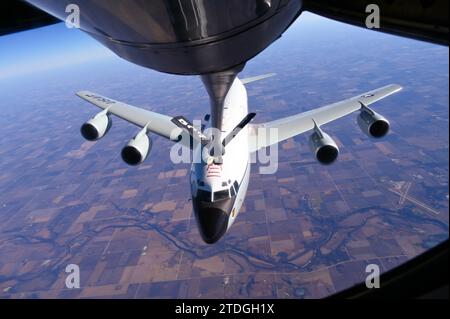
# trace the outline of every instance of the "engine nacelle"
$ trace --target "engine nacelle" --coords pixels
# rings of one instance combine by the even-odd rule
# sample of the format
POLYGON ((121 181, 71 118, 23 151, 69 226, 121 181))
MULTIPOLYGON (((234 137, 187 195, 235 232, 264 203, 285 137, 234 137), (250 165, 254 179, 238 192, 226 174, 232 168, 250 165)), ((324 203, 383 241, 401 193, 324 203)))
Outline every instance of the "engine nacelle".
POLYGON ((112 121, 107 113, 107 112, 102 111, 94 117, 82 125, 80 129, 82 136, 87 140, 91 141, 95 141, 101 138, 108 132, 112 125, 112 121))
POLYGON ((121 155, 123 160, 128 164, 133 166, 138 165, 145 161, 152 147, 152 141, 147 135, 147 129, 146 127, 136 135, 122 150, 121 155))
POLYGON ((321 164, 327 165, 333 163, 337 158, 339 154, 339 149, 335 142, 329 135, 325 133, 317 126, 314 129, 314 133, 310 137, 310 147, 316 158, 321 164))
POLYGON ((389 132, 390 124, 388 120, 384 117, 365 106, 364 105, 361 109, 360 113, 357 118, 358 125, 363 132, 370 137, 376 138, 380 138, 385 136, 389 132))

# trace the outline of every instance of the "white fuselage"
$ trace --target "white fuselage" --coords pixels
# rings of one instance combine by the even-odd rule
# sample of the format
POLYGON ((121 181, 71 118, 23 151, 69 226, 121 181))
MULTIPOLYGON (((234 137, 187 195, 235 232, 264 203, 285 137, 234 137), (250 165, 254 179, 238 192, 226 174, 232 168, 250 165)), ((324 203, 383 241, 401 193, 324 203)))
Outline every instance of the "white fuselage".
MULTIPOLYGON (((250 155, 248 145, 248 129, 246 125, 226 147, 221 164, 212 163, 208 165, 205 161, 193 164, 191 170, 191 188, 195 213, 203 239, 209 243, 217 242, 234 222, 244 201, 248 185, 250 173, 250 155)), ((245 87, 237 77, 225 98, 222 125, 222 136, 229 134, 248 113, 247 94, 245 87)), ((199 146, 193 151, 200 157, 203 148, 199 146)))

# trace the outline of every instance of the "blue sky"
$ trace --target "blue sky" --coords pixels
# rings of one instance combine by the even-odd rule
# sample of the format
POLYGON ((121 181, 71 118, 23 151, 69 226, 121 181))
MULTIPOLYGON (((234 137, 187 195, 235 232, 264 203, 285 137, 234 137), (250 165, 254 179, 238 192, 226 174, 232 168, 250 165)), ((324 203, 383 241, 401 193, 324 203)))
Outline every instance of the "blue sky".
POLYGON ((66 28, 64 22, 59 24, 0 37, 0 79, 24 75, 37 72, 61 67, 90 60, 114 56, 111 52, 84 33, 78 30, 66 28))

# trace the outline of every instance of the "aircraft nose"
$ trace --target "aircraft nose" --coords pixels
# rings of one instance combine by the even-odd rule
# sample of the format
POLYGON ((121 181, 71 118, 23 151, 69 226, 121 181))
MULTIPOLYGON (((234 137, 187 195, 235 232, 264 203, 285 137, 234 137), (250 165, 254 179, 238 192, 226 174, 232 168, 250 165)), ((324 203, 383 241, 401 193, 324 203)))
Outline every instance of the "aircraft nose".
POLYGON ((209 244, 212 244, 218 241, 225 233, 228 227, 228 223, 229 215, 222 210, 218 208, 214 207, 203 208, 196 210, 196 217, 199 227, 200 233, 204 241, 209 244))

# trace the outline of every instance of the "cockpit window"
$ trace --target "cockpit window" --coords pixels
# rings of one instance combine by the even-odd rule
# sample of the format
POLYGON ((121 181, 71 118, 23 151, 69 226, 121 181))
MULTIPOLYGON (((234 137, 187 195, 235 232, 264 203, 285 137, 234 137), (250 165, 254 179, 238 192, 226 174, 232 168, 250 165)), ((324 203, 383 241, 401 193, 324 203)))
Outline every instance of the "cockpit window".
POLYGON ((230 197, 228 188, 227 189, 215 192, 214 193, 214 201, 216 201, 226 199, 230 197))
POLYGON ((197 194, 197 199, 203 201, 218 201, 222 200, 227 199, 236 195, 239 187, 238 183, 235 181, 230 187, 229 189, 220 190, 213 193, 207 190, 198 189, 197 194))
POLYGON ((230 189, 230 194, 231 196, 235 196, 236 194, 234 187, 235 186, 231 186, 230 189))
POLYGON ((233 185, 235 189, 235 190, 237 193, 239 189, 239 185, 237 181, 234 181, 233 185))

